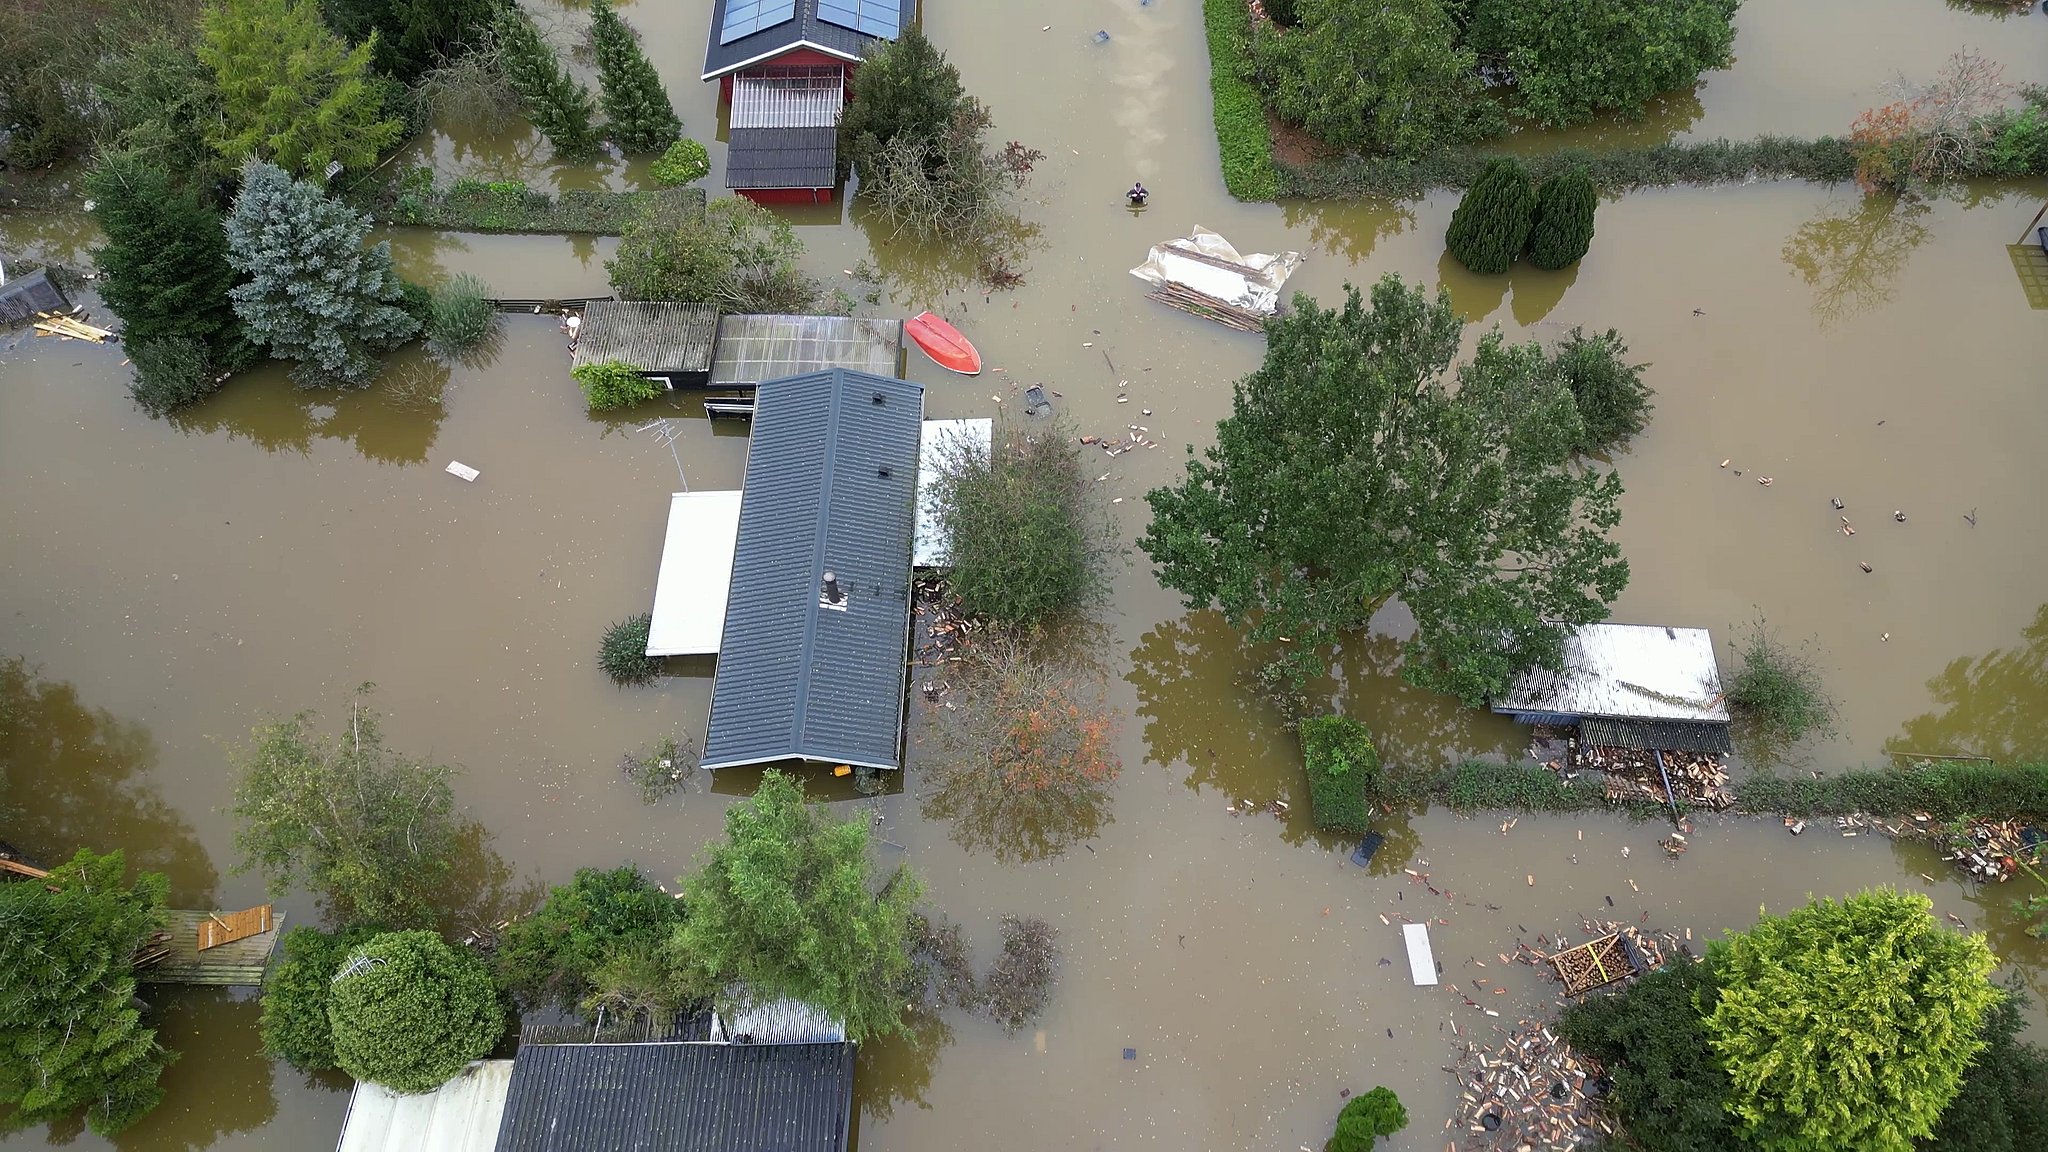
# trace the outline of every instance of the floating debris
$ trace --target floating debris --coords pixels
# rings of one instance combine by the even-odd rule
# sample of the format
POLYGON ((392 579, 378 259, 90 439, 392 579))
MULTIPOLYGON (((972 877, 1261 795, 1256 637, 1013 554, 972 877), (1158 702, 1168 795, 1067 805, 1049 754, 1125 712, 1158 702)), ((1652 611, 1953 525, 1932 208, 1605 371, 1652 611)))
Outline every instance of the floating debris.
POLYGON ((1467 1043, 1456 1067, 1450 1069, 1459 1082, 1459 1100, 1452 1120, 1472 1136, 1464 1147, 1479 1149, 1560 1149, 1593 1144, 1614 1133, 1611 1124, 1600 1115, 1598 1102, 1609 1086, 1598 1063, 1578 1055, 1549 1029, 1531 1021, 1523 1021, 1497 1048, 1487 1049, 1467 1043))
POLYGON ((2040 867, 2048 853, 2048 830, 2013 820, 1975 820, 1944 830, 1943 839, 1948 850, 1943 858, 1974 879, 2002 882, 2010 879, 2025 867, 2040 867))

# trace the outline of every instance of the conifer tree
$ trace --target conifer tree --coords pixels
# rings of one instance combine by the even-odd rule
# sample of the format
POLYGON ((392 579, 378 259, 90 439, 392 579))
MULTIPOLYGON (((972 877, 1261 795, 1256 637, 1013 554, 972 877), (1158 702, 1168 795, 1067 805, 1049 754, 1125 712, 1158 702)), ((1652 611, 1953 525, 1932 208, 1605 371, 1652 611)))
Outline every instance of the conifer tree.
POLYGON ((611 139, 626 153, 660 152, 680 136, 682 127, 656 72, 633 35, 606 0, 592 0, 592 37, 600 73, 601 97, 611 139))
POLYGON ((353 48, 325 27, 316 0, 219 0, 204 11, 198 55, 214 72, 221 95, 222 117, 209 142, 232 166, 252 156, 278 165, 294 175, 323 175, 331 162, 338 161, 346 168, 368 168, 404 135, 401 121, 385 116, 382 95, 369 70, 375 38, 353 48))
POLYGON ((420 323, 399 306, 403 285, 393 270, 388 242, 365 248, 369 218, 331 199, 310 182, 293 180, 278 166, 257 162, 244 167, 243 186, 227 225, 229 264, 249 279, 231 292, 236 312, 254 341, 267 347, 273 355, 298 361, 292 377, 303 387, 366 387, 376 368, 368 353, 393 348, 417 334, 420 323))
POLYGON ((1558 270, 1576 262, 1588 251, 1594 232, 1594 218, 1598 197, 1589 175, 1583 168, 1575 167, 1548 178, 1536 191, 1535 219, 1530 231, 1528 252, 1531 263, 1542 269, 1558 270))
POLYGON ((162 874, 145 873, 128 886, 121 852, 100 856, 84 849, 42 882, 0 884, 0 1111, 11 1124, 43 1124, 85 1110, 87 1124, 102 1137, 119 1133, 157 1105, 163 1094, 158 1078, 174 1056, 159 1045, 136 1005, 135 951, 158 925, 168 885, 162 874))
POLYGON ((522 98, 534 127, 546 137, 559 155, 571 159, 589 155, 595 148, 597 137, 592 124, 597 110, 589 91, 564 67, 529 17, 515 5, 501 10, 493 26, 507 79, 522 98))
POLYGON ((1505 273, 1523 251, 1528 238, 1535 207, 1535 197, 1528 175, 1519 162, 1509 156, 1492 160, 1483 173, 1461 199, 1447 231, 1446 242, 1450 253, 1472 272, 1491 275, 1505 273))

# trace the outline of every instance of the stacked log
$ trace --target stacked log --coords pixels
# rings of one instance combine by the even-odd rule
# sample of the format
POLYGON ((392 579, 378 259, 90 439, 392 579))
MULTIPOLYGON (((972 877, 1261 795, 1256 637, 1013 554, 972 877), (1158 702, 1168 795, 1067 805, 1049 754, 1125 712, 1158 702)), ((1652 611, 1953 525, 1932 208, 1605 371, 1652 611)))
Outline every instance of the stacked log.
POLYGON ((1448 1069, 1459 1079, 1459 1103, 1446 1128, 1461 1136, 1456 1146, 1475 1151, 1547 1149, 1559 1152, 1614 1136, 1614 1126, 1601 1114, 1598 1101, 1606 1086, 1600 1065, 1575 1053, 1548 1028, 1526 1020, 1498 1046, 1489 1050, 1467 1043, 1456 1067, 1448 1069))
MULTIPOLYGON (((1655 751, 1602 745, 1579 745, 1570 759, 1574 769, 1604 773, 1606 797, 1615 804, 1636 798, 1660 804, 1668 803, 1655 751)), ((1726 809, 1734 803, 1727 768, 1720 754, 1664 750, 1663 757, 1678 803, 1696 808, 1726 809)))

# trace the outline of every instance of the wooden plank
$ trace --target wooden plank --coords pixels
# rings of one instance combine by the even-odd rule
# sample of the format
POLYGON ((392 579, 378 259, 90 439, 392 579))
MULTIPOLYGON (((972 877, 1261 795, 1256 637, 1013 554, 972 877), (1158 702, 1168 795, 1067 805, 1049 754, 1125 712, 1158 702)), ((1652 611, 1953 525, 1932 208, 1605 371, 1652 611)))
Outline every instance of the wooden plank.
POLYGON ((1403 925, 1403 934, 1410 963, 1413 982, 1416 986, 1436 985, 1438 981, 1433 953, 1425 924, 1410 923, 1403 925))
POLYGON ((202 952, 268 931, 272 928, 271 905, 267 904, 250 909, 226 914, 209 913, 206 919, 197 926, 197 950, 202 952))
POLYGON ((38 879, 47 878, 48 872, 24 863, 9 859, 0 858, 0 870, 25 877, 38 879))

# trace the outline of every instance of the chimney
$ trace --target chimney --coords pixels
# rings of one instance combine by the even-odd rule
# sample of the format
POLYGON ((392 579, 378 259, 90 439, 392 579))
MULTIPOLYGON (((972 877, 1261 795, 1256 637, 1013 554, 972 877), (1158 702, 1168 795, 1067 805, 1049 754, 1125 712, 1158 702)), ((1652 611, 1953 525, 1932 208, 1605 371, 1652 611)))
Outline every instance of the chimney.
POLYGON ((827 606, 840 607, 844 604, 845 596, 833 571, 827 570, 823 575, 821 602, 827 606))

